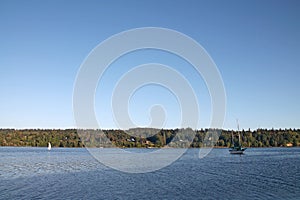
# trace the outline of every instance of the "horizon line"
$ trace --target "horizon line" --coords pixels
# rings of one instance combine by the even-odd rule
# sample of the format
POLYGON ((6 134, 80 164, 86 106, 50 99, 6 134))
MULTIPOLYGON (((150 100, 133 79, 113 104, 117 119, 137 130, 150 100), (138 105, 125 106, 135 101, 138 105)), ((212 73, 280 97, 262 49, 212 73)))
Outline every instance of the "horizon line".
POLYGON ((185 129, 190 129, 198 131, 199 130, 213 129, 217 130, 236 131, 244 131, 267 130, 300 130, 299 126, 297 129, 296 127, 292 128, 273 128, 275 127, 269 128, 264 128, 260 127, 255 129, 249 128, 245 128, 247 129, 242 128, 241 130, 236 129, 224 128, 205 127, 201 128, 197 128, 195 129, 190 127, 186 127, 178 128, 180 127, 172 128, 165 128, 145 127, 135 127, 127 129, 113 128, 81 128, 69 127, 61 128, 63 127, 58 128, 54 128, 46 127, 48 128, 36 127, 29 127, 31 128, 25 127, 21 128, 7 127, 0 127, 0 130, 10 129, 11 130, 120 130, 125 131, 133 129, 153 129, 166 130, 185 129))

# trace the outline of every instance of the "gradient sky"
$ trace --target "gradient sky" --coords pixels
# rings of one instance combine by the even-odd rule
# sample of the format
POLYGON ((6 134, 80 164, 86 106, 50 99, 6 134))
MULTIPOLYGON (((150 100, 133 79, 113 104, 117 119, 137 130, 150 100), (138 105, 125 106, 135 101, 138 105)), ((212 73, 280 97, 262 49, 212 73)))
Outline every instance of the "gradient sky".
MULTIPOLYGON (((80 66, 91 50, 98 44, 112 35, 129 29, 143 27, 163 27, 179 31, 193 38, 205 48, 216 64, 222 76, 227 96, 227 110, 224 129, 236 129, 235 118, 239 119, 241 128, 300 128, 300 84, 299 80, 300 70, 300 1, 269 0, 249 1, 172 1, 78 1, 38 0, 32 1, 0 0, 0 128, 66 128, 75 127, 72 108, 72 98, 74 82, 80 66)), ((102 128, 116 128, 112 116, 109 98, 115 83, 125 72, 139 64, 154 62, 166 64, 173 67, 185 76, 191 83, 199 100, 200 114, 200 127, 209 127, 211 105, 209 94, 201 77, 195 75, 189 64, 174 55, 153 50, 130 53, 121 58, 111 66, 99 83, 95 98, 95 105, 97 116, 102 128)), ((147 125, 149 118, 147 110, 152 104, 162 104, 170 114, 165 126, 172 128, 178 126, 180 115, 177 100, 166 88, 150 85, 137 91, 130 101, 129 108, 133 120, 140 125, 147 125)))

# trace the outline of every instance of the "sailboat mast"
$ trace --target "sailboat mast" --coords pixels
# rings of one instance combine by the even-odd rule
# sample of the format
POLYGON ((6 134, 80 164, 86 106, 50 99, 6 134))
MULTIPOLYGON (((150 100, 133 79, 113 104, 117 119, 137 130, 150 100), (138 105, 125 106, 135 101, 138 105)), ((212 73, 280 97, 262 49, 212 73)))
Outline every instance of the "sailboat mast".
POLYGON ((239 127, 240 129, 238 119, 236 119, 237 123, 238 134, 239 138, 239 145, 241 145, 240 138, 240 136, 239 127))

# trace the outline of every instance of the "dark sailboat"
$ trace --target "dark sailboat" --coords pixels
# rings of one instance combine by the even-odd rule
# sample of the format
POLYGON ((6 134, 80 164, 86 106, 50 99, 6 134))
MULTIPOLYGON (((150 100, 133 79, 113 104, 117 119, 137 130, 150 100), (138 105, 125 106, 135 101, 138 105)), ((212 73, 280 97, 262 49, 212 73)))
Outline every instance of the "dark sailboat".
POLYGON ((247 148, 243 148, 241 144, 240 133, 239 128, 239 124, 237 119, 238 135, 238 144, 234 143, 234 139, 233 134, 232 132, 232 145, 233 145, 229 150, 230 154, 243 154, 244 152, 247 148))

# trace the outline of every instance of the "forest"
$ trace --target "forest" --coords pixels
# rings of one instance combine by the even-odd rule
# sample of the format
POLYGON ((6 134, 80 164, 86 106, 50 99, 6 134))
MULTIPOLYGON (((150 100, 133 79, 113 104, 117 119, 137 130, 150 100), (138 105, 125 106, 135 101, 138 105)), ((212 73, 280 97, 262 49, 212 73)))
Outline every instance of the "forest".
POLYGON ((214 146, 215 147, 229 147, 238 142, 239 134, 241 144, 245 147, 291 147, 300 146, 300 129, 271 129, 243 130, 238 132, 233 130, 207 129, 202 129, 194 131, 191 129, 167 129, 137 128, 124 131, 122 130, 101 130, 53 129, 0 129, 0 146, 19 146, 42 147, 46 147, 49 141, 52 145, 52 147, 102 147, 141 148, 159 148, 167 145, 170 147, 187 147, 194 148, 214 146))

